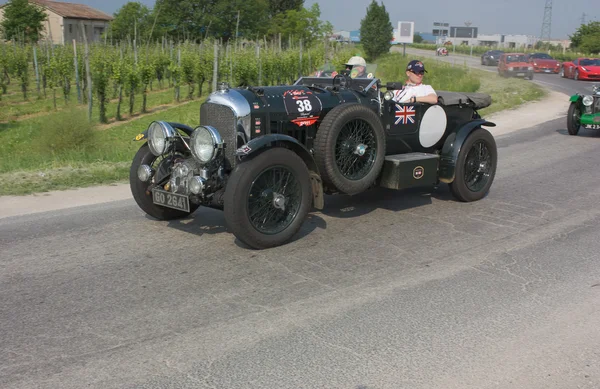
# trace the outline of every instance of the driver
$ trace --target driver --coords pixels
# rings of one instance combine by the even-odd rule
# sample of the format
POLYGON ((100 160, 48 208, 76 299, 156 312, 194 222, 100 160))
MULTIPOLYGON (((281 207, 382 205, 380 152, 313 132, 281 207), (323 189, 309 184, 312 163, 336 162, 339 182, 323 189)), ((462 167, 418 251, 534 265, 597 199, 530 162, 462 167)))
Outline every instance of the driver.
POLYGON ((359 56, 352 56, 345 65, 346 66, 346 70, 350 70, 350 78, 367 78, 366 71, 366 62, 364 58, 359 56))
POLYGON ((406 73, 408 79, 402 89, 394 90, 393 100, 400 103, 413 102, 420 102, 432 104, 436 104, 438 101, 438 97, 434 89, 429 85, 422 83, 423 77, 426 71, 423 63, 418 60, 412 60, 407 64, 406 73))

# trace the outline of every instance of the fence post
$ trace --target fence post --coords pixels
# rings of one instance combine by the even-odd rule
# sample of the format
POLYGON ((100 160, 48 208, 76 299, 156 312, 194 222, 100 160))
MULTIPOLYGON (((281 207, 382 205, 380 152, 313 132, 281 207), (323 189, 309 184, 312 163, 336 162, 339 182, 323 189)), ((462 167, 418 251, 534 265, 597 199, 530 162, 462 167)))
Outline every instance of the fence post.
POLYGON ((217 41, 215 41, 214 44, 214 53, 213 70, 213 74, 212 91, 216 90, 218 74, 218 48, 217 41))

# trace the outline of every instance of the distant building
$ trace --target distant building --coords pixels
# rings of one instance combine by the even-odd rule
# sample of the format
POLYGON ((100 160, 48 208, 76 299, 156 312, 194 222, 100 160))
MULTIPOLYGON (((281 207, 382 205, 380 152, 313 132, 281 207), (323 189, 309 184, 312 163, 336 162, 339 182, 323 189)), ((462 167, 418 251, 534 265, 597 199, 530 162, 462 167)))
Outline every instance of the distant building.
MULTIPOLYGON (((46 0, 29 0, 29 2, 37 5, 44 10, 48 17, 44 24, 44 30, 42 33, 42 39, 48 38, 55 44, 64 44, 73 40, 83 41, 83 36, 80 25, 82 23, 88 42, 100 41, 102 35, 106 30, 113 17, 100 11, 86 5, 46 0)), ((0 6, 0 21, 2 21, 6 4, 0 6)))

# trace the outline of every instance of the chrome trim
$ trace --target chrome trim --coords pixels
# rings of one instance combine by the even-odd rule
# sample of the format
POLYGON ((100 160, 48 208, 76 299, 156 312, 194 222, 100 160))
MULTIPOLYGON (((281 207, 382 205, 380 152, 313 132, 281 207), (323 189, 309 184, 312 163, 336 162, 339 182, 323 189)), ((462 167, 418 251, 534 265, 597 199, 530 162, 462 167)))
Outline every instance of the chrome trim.
POLYGON ((206 100, 206 103, 220 104, 231 108, 235 115, 237 120, 237 126, 236 131, 242 129, 248 139, 251 139, 251 109, 250 104, 242 94, 235 90, 228 89, 223 91, 217 91, 210 94, 206 100))

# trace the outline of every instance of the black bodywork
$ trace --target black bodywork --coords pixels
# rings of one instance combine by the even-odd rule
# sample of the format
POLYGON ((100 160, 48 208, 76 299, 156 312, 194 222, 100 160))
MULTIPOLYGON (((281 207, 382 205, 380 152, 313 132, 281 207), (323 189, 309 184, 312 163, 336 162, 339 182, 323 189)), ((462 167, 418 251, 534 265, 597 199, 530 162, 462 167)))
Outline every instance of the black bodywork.
MULTIPOLYGON (((375 186, 399 189, 448 183, 455 197, 462 201, 476 201, 486 194, 494 178, 496 166, 496 147, 492 136, 481 126, 496 126, 480 117, 477 110, 492 104, 490 96, 483 94, 438 91, 439 104, 397 103, 390 99, 390 91, 402 88, 402 83, 389 83, 383 87, 377 78, 351 78, 343 73, 332 77, 301 77, 293 85, 279 86, 232 88, 222 82, 200 107, 200 127, 212 127, 222 138, 217 159, 200 166, 189 153, 190 137, 196 129, 177 123, 170 124, 181 132, 168 153, 180 152, 179 157, 165 158, 154 174, 147 182, 137 178, 142 164, 150 166, 153 160, 147 149, 141 148, 131 168, 131 185, 135 200, 149 214, 160 219, 170 219, 185 216, 201 205, 225 210, 226 221, 238 238, 251 247, 266 248, 284 243, 298 230, 309 208, 323 209, 325 194, 345 193, 354 194, 375 186), (264 215, 270 230, 256 224, 252 217, 253 196, 269 199, 260 207, 272 205, 273 212, 264 215), (270 180, 292 180, 297 190, 291 194, 285 192, 287 185, 268 188, 260 178, 264 171, 272 171, 270 180), (190 206, 178 208, 152 199, 153 192, 170 193, 190 206), (202 176, 202 193, 189 193, 190 185, 181 182, 202 176), (444 126, 431 119, 443 117, 444 126), (292 207, 294 215, 285 214, 292 207), (340 159, 343 153, 348 154, 345 160, 340 159), (260 192, 252 192, 258 184, 260 192), (428 124, 422 125, 426 115, 428 124), (169 170, 177 178, 169 177, 169 170), (271 216, 278 211, 282 216, 271 216), (271 165, 269 154, 275 162, 271 165), (178 210, 164 211, 170 207, 178 210), (281 229, 277 223, 285 223, 281 229)), ((147 131, 138 136, 136 140, 147 139, 147 131)))

